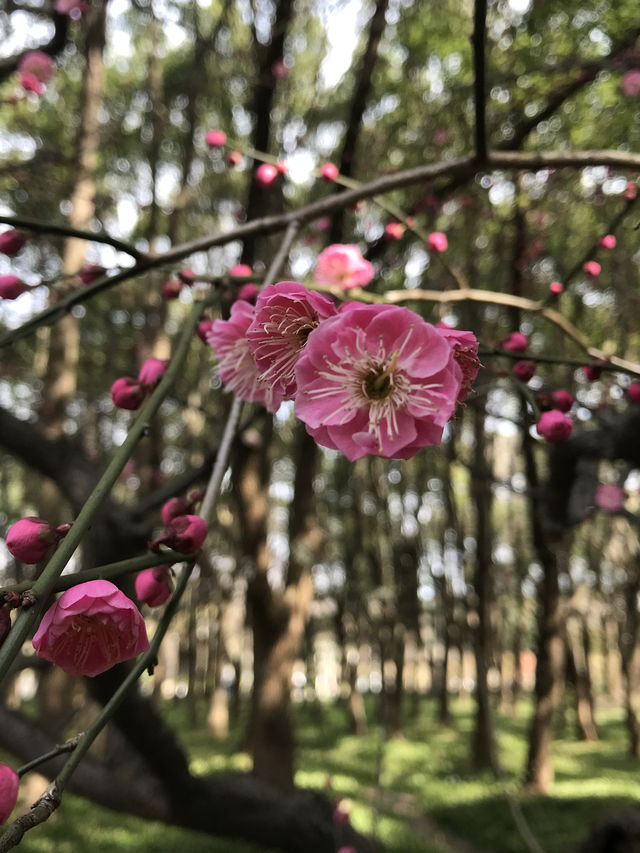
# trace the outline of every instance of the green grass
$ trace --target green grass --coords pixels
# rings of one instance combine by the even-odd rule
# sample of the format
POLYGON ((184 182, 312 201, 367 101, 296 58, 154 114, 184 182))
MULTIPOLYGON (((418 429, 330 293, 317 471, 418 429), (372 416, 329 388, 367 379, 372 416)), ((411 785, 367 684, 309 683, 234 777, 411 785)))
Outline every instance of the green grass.
MULTIPOLYGON (((469 746, 473 722, 473 703, 454 703, 452 725, 444 726, 436 721, 434 703, 424 699, 416 716, 407 721, 404 738, 387 739, 375 725, 365 737, 346 734, 346 719, 341 707, 302 707, 298 713, 299 768, 296 781, 299 785, 326 789, 345 798, 354 824, 360 831, 378 834, 389 853, 443 853, 447 848, 432 827, 420 826, 407 816, 407 805, 448 832, 492 853, 527 853, 510 811, 505 791, 509 790, 546 853, 564 853, 583 838, 591 822, 608 811, 640 803, 639 763, 627 756, 623 714, 619 711, 601 711, 598 715, 601 740, 596 743, 578 742, 566 724, 560 729, 554 745, 555 782, 548 797, 522 796, 517 789, 526 757, 529 705, 523 704, 515 717, 496 716, 500 756, 505 772, 505 781, 496 781, 489 773, 470 773, 469 746), (382 756, 382 786, 388 796, 380 803, 375 787, 376 766, 382 756), (404 810, 398 815, 398 798, 404 810)), ((62 808, 49 823, 30 832, 20 846, 28 853, 81 853, 85 850, 95 853, 159 853, 187 849, 192 853, 258 853, 259 848, 121 816, 89 804, 76 797, 66 796, 62 808)), ((182 743, 191 756, 193 771, 199 774, 250 768, 249 756, 239 750, 245 718, 224 743, 212 741, 206 729, 187 726, 185 706, 167 706, 167 716, 180 730, 182 743)))

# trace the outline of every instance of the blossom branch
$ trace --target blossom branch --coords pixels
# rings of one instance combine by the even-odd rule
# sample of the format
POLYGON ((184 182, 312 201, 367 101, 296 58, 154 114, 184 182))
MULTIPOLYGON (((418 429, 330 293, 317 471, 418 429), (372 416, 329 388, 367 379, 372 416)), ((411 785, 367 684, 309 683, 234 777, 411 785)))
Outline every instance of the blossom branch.
POLYGON ((0 837, 0 853, 4 853, 19 844, 26 832, 36 826, 46 821, 60 805, 64 790, 71 776, 94 741, 111 718, 129 690, 143 673, 156 659, 160 644, 174 616, 193 569, 194 561, 185 564, 159 623, 148 650, 140 656, 119 687, 84 733, 77 736, 77 742, 69 758, 56 778, 45 792, 32 807, 30 812, 14 821, 0 837))
POLYGON ((118 250, 129 255, 139 262, 147 257, 145 253, 140 251, 128 243, 103 232, 91 232, 78 229, 66 225, 52 223, 19 216, 0 215, 0 223, 8 224, 14 227, 28 230, 37 233, 52 234, 67 237, 73 237, 90 242, 96 242, 109 245, 118 250))
MULTIPOLYGON (((66 565, 107 497, 151 419, 157 412, 179 374, 195 334, 195 330, 206 305, 204 301, 195 304, 189 319, 185 324, 171 361, 158 386, 141 409, 122 444, 108 466, 67 534, 31 588, 37 601, 45 602, 66 565)), ((0 650, 0 680, 4 677, 39 616, 41 608, 36 606, 25 609, 21 609, 0 650)))
POLYGON ((17 769, 16 773, 20 777, 49 760, 66 753, 71 752, 75 749, 84 733, 79 733, 70 740, 58 745, 52 749, 28 762, 17 769))

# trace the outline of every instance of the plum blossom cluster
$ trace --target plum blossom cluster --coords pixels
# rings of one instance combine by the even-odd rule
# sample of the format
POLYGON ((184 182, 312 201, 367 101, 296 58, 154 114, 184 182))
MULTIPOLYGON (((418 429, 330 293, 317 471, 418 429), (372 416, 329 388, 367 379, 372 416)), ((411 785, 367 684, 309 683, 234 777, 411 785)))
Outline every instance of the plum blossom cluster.
MULTIPOLYGON (((331 300, 295 281, 269 285, 259 294, 255 307, 239 299, 232 306, 229 320, 215 320, 205 338, 215 351, 221 381, 241 399, 258 402, 274 413, 282 400, 293 400, 297 416, 304 422, 308 432, 320 445, 341 451, 352 461, 368 454, 394 458, 411 458, 422 446, 440 444, 445 426, 468 393, 479 369, 478 342, 472 333, 432 326, 410 309, 390 305, 347 302, 339 311, 331 300)), ((342 288, 361 286, 363 280, 346 271, 341 267, 342 288)), ((347 265, 353 261, 353 247, 337 247, 347 265)), ((325 267, 320 256, 316 278, 322 278, 325 267)), ((329 268, 338 267, 338 259, 333 257, 329 268)))
POLYGON ((18 74, 20 84, 25 92, 31 92, 38 96, 42 95, 44 90, 44 85, 49 82, 54 72, 54 66, 51 57, 41 51, 30 51, 23 56, 18 66, 18 74))
POLYGON ((130 410, 134 410, 138 408, 148 394, 152 392, 166 370, 168 362, 157 358, 149 358, 142 364, 137 378, 127 376, 118 378, 111 387, 111 397, 114 404, 119 408, 130 410))

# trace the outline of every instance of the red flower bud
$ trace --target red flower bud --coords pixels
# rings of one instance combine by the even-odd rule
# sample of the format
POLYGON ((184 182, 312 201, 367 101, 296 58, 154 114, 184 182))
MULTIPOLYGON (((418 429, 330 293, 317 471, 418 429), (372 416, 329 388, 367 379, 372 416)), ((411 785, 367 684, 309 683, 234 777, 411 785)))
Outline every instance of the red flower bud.
POLYGON ((514 376, 520 381, 524 383, 528 382, 532 378, 536 371, 537 366, 535 361, 529 360, 523 360, 514 364, 513 371, 514 376))
POLYGON ((70 525, 63 525, 55 529, 45 520, 35 517, 25 517, 12 525, 8 532, 6 540, 6 547, 12 555, 22 562, 29 564, 35 564, 41 561, 48 553, 66 534, 70 528, 70 525))
POLYGON ((448 247, 448 241, 446 235, 441 232, 434 232, 427 238, 427 247, 430 251, 438 253, 446 251, 448 247))
POLYGON ((524 353, 528 347, 528 338, 520 332, 512 332, 502 343, 502 348, 509 352, 516 353, 524 353))
POLYGON ((233 150, 228 153, 226 160, 227 164, 232 167, 238 166, 242 161, 242 156, 241 151, 233 150))
POLYGON ((139 380, 131 377, 121 377, 114 382, 111 388, 111 397, 114 404, 118 407, 127 410, 135 410, 140 406, 145 397, 147 392, 139 380))
POLYGON ((334 181, 338 177, 339 171, 335 164, 329 162, 322 165, 321 170, 321 174, 323 178, 329 181, 334 181))
POLYGON ((636 403, 640 403, 640 382, 632 382, 627 389, 627 396, 630 402, 636 403))
POLYGON ((7 274, 5 275, 0 275, 0 298, 11 300, 15 299, 30 288, 23 281, 13 274, 7 274))
POLYGON ((585 274, 592 278, 596 277, 600 274, 601 270, 601 266, 598 262, 594 261, 588 261, 583 264, 583 270, 585 274))
POLYGON ((545 438, 547 442, 552 443, 556 442, 568 437, 572 433, 573 424, 570 418, 557 409, 553 409, 542 414, 536 428, 539 434, 545 438))
POLYGON ((156 358, 149 358, 142 365, 139 372, 138 377, 139 382, 147 389, 153 389, 167 369, 168 361, 156 358))
POLYGON ((93 264, 85 264, 78 273, 78 277, 84 285, 86 285, 102 277, 106 273, 106 269, 102 266, 93 264))
POLYGON ((600 378, 602 372, 601 368, 595 365, 591 365, 587 366, 583 366, 581 369, 586 379, 591 382, 596 381, 600 378))
POLYGON ((616 236, 609 234, 602 237, 599 241, 599 247, 606 249, 611 249, 615 248, 616 244, 616 236))
POLYGON ((13 230, 6 231, 0 234, 0 252, 10 257, 14 257, 20 251, 27 241, 26 235, 18 230, 12 229, 13 230))
POLYGON ((171 549, 184 553, 194 553, 199 549, 206 539, 208 532, 208 526, 203 519, 195 515, 184 515, 174 517, 167 526, 163 535, 149 543, 150 549, 154 551, 158 550, 160 544, 164 544, 171 549))
POLYGON ((260 187, 267 188, 275 181, 279 174, 278 168, 271 164, 263 163, 256 169, 255 176, 255 180, 260 187))
POLYGON ((193 509, 192 502, 185 498, 172 497, 164 503, 161 512, 162 521, 165 526, 169 525, 173 518, 183 515, 186 515, 193 509))
POLYGON ((172 300, 178 298, 183 286, 183 282, 179 280, 169 280, 162 286, 162 294, 166 300, 172 300))
POLYGON ((255 304, 259 293, 260 293, 260 288, 256 284, 248 283, 242 286, 238 292, 237 299, 243 300, 252 304, 255 304))
POLYGON ((573 405, 574 399, 572 395, 569 391, 563 389, 559 389, 551 392, 551 402, 553 407, 561 412, 565 413, 569 411, 573 405))
POLYGON ((139 601, 146 604, 150 607, 156 607, 165 603, 171 595, 170 574, 168 567, 164 566, 159 566, 140 572, 137 577, 135 583, 136 595, 139 601))
POLYGON ((0 824, 4 824, 7 820, 16 805, 18 795, 19 783, 19 777, 12 768, 5 764, 0 764, 0 824))
POLYGON ((553 281, 549 286, 549 292, 553 295, 558 295, 562 293, 564 289, 564 285, 558 281, 553 281))
POLYGON ((211 148, 215 148, 225 146, 227 137, 225 133, 220 130, 209 130, 205 136, 205 143, 211 148))

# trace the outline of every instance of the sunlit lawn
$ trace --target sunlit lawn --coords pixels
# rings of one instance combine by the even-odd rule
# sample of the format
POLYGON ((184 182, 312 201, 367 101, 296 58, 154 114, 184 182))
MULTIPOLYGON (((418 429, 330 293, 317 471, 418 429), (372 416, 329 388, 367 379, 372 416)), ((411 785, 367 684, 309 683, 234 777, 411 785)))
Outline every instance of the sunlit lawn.
MULTIPOLYGON (((488 774, 470 774, 468 750, 473 719, 473 703, 455 703, 452 726, 443 726, 436 721, 432 701, 423 700, 416 715, 407 721, 405 738, 389 739, 375 724, 363 738, 347 734, 344 711, 338 707, 317 706, 298 709, 299 763, 297 784, 324 789, 329 785, 333 794, 344 796, 355 826, 365 832, 376 832, 390 853, 442 853, 437 833, 418 828, 406 814, 407 805, 451 833, 474 843, 480 850, 495 853, 528 853, 518 833, 505 796, 506 789, 516 797, 531 828, 546 853, 563 853, 584 836, 591 822, 608 811, 640 802, 639 764, 627 756, 622 711, 601 711, 598 716, 601 738, 596 744, 576 741, 569 726, 563 726, 554 745, 556 780, 550 797, 520 797, 517 787, 526 755, 526 737, 529 707, 524 704, 515 718, 497 717, 500 753, 506 780, 498 782, 488 774), (394 816, 390 805, 394 797, 404 805, 403 817, 394 816), (376 767, 381 767, 381 787, 388 793, 384 799, 376 785, 376 767)), ((259 848, 119 816, 68 795, 54 821, 29 833, 21 845, 23 850, 44 853, 147 851, 166 853, 187 848, 192 853, 257 853, 259 848)), ((249 757, 238 750, 242 732, 240 725, 225 743, 213 742, 206 729, 181 725, 183 743, 191 754, 193 771, 203 774, 229 769, 248 769, 249 757)), ((169 707, 166 712, 174 724, 186 723, 184 707, 169 707)), ((369 707, 372 720, 375 716, 372 702, 369 707)))

